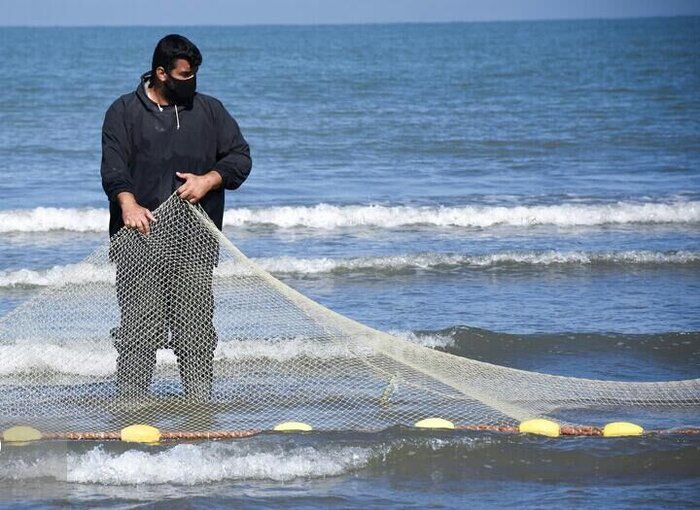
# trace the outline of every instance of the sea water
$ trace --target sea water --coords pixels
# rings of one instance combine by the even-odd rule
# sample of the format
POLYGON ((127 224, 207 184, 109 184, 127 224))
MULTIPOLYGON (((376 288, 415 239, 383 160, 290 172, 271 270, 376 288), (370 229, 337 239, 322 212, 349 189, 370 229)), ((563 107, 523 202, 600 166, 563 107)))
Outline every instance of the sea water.
MULTIPOLYGON (((498 364, 560 375, 631 381, 676 380, 700 376, 700 18, 294 27, 0 28, 6 71, 0 75, 0 314, 4 314, 48 285, 109 280, 109 275, 80 261, 107 238, 108 214, 99 176, 101 123, 106 109, 117 96, 132 91, 150 64, 152 48, 161 36, 176 31, 190 37, 203 52, 198 89, 220 99, 239 123, 251 147, 254 164, 250 178, 238 191, 228 193, 223 232, 245 253, 283 281, 339 313, 426 346, 498 364)), ((168 505, 319 508, 513 506, 692 507, 700 495, 700 443, 693 437, 557 440, 483 433, 422 433, 396 428, 379 434, 345 432, 290 436, 266 435, 244 440, 136 447, 105 442, 0 449, 0 497, 6 506, 103 505, 119 507, 168 500, 168 505)), ((52 363, 80 367, 75 359, 46 359, 52 363)))

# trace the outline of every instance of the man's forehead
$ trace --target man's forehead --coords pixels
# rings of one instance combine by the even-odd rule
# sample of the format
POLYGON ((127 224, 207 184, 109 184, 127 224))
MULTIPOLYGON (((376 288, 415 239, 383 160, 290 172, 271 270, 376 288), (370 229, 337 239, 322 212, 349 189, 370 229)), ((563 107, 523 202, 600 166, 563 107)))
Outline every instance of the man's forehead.
POLYGON ((190 63, 185 59, 179 58, 174 61, 174 69, 178 71, 184 72, 188 72, 192 70, 192 67, 190 63))

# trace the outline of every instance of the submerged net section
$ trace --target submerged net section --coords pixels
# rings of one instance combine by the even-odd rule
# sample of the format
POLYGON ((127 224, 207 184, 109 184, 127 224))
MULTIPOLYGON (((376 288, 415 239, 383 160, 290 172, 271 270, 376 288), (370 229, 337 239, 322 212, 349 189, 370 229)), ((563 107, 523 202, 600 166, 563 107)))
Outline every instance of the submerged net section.
POLYGON ((607 421, 635 418, 638 423, 651 427, 697 426, 700 414, 700 379, 652 383, 598 381, 547 375, 498 366, 433 350, 373 329, 339 315, 291 289, 249 260, 217 230, 202 211, 173 196, 155 212, 157 220, 148 236, 124 229, 81 263, 93 279, 47 288, 0 320, 0 428, 27 424, 48 432, 87 431, 116 431, 131 423, 148 423, 170 431, 270 429, 282 421, 304 421, 321 430, 357 429, 376 430, 400 424, 410 425, 426 417, 443 417, 460 426, 511 426, 529 418, 546 417, 570 424, 599 425, 607 421))

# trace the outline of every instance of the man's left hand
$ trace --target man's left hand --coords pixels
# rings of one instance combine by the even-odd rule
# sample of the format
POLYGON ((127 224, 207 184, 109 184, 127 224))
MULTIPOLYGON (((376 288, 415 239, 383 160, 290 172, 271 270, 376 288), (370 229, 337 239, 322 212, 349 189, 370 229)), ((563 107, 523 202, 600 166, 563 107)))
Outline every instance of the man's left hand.
POLYGON ((180 198, 193 204, 198 203, 210 190, 218 189, 221 185, 222 179, 220 174, 216 171, 212 170, 206 174, 200 175, 189 173, 176 172, 177 177, 186 181, 176 191, 180 198))

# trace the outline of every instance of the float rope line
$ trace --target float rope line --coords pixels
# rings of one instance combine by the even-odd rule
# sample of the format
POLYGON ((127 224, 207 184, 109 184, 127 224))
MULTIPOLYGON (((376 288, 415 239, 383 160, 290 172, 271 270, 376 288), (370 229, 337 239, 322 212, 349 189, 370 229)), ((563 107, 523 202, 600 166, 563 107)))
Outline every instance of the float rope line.
MULTIPOLYGON (((604 436, 603 427, 591 426, 562 426, 560 432, 562 436, 604 436)), ((480 431, 510 433, 520 433, 518 426, 473 425, 456 425, 455 430, 480 431)), ((700 434, 700 428, 689 427, 691 428, 665 429, 652 429, 644 431, 644 435, 664 434, 685 435, 689 435, 700 434)))
MULTIPOLYGON (((241 430, 237 431, 199 431, 185 432, 165 431, 160 433, 160 441, 197 440, 209 440, 238 439, 252 437, 265 431, 259 430, 241 430)), ((121 432, 60 432, 56 433, 45 433, 40 437, 44 440, 96 441, 116 441, 121 440, 121 432)), ((603 436, 603 428, 594 426, 561 426, 561 436, 573 436, 577 437, 594 436, 603 436)), ((457 425, 455 430, 516 434, 520 433, 518 427, 510 426, 480 425, 457 425)), ((664 434, 683 435, 693 435, 700 434, 700 428, 681 428, 679 429, 665 429, 647 430, 644 435, 664 434)), ((363 432, 378 432, 374 430, 366 430, 363 432)))
MULTIPOLYGON (((233 439, 252 437, 260 433, 260 430, 242 430, 240 431, 203 431, 181 432, 160 432, 160 441, 196 440, 233 439)), ((62 432, 42 434, 42 439, 53 440, 100 441, 121 440, 121 432, 62 432)))

